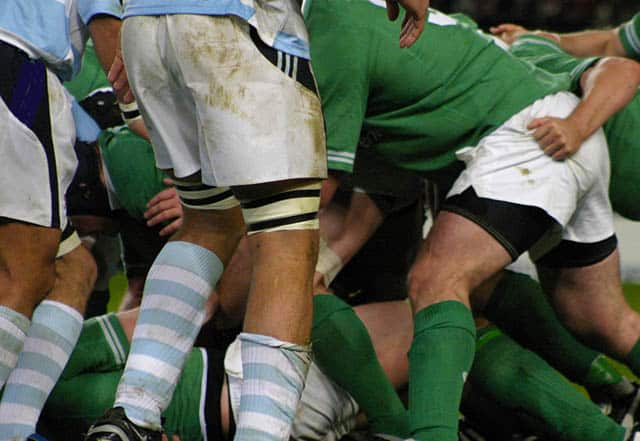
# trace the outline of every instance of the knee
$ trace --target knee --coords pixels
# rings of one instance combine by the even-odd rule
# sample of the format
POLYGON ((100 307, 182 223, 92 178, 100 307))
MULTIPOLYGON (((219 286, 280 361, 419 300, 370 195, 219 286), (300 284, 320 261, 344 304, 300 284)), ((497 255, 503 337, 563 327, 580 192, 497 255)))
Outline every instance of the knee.
POLYGON ((0 300, 2 304, 19 312, 27 316, 31 316, 31 314, 36 305, 45 298, 48 293, 53 289, 55 280, 55 269, 54 260, 49 261, 44 261, 39 265, 29 268, 22 267, 18 268, 8 265, 0 266, 0 284, 3 288, 0 300))
POLYGON ((414 311, 420 310, 432 304, 449 300, 455 300, 469 306, 470 281, 466 279, 464 275, 444 269, 439 265, 434 263, 433 265, 414 265, 409 272, 407 280, 408 288, 408 294, 414 311), (429 268, 425 270, 425 266, 429 268))

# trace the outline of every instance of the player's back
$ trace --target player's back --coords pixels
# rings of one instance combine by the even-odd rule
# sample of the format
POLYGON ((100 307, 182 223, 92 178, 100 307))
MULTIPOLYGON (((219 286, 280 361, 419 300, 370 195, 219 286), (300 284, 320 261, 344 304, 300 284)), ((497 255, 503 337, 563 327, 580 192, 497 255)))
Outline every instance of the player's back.
MULTIPOLYGON (((411 48, 399 50, 397 38, 397 25, 388 22, 382 2, 375 0, 358 0, 346 2, 338 0, 309 0, 306 16, 311 38, 312 60, 323 102, 330 101, 337 82, 349 83, 360 92, 355 98, 355 112, 361 105, 364 125, 383 131, 382 141, 375 147, 402 166, 419 170, 430 170, 443 167, 453 161, 455 150, 470 145, 475 145, 480 138, 498 127, 514 114, 541 97, 566 88, 566 77, 550 75, 512 57, 473 29, 438 11, 430 10, 428 23, 423 36, 411 48)), ((328 115, 328 131, 332 130, 331 115, 328 115)))

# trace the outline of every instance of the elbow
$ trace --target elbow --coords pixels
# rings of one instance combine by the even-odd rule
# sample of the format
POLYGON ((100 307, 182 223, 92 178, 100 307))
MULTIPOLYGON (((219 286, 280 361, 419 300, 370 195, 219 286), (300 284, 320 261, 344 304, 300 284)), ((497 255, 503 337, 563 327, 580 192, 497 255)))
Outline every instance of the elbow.
POLYGON ((624 79, 625 84, 630 88, 634 90, 638 89, 640 86, 640 63, 630 59, 617 57, 607 57, 598 62, 599 66, 605 67, 617 73, 619 77, 624 79))

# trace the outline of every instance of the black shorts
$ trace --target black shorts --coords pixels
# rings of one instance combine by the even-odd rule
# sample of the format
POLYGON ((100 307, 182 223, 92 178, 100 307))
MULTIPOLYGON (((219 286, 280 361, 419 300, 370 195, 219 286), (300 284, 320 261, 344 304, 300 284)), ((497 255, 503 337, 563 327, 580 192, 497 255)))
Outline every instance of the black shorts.
MULTIPOLYGON (((553 228, 558 226, 556 221, 543 210, 537 207, 517 204, 479 197, 471 187, 462 193, 448 198, 443 202, 442 209, 458 214, 472 221, 481 227, 496 239, 511 256, 514 261, 522 254, 527 251, 553 228)), ((582 267, 591 265, 603 260, 617 248, 617 242, 615 235, 594 243, 580 243, 563 240, 550 251, 538 259, 535 263, 552 268, 582 267)))

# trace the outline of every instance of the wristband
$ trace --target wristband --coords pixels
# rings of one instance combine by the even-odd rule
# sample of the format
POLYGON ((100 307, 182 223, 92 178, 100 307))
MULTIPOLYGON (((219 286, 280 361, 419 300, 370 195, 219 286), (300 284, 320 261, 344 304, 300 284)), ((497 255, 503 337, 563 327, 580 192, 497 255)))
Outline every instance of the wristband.
POLYGON ((122 117, 125 123, 129 124, 141 118, 142 118, 136 101, 132 102, 127 104, 125 104, 118 102, 118 105, 121 111, 122 117))

